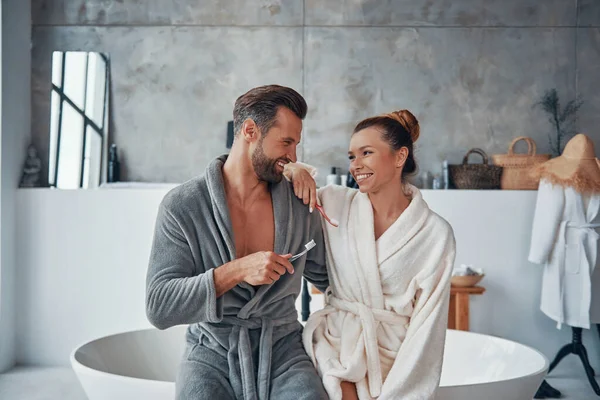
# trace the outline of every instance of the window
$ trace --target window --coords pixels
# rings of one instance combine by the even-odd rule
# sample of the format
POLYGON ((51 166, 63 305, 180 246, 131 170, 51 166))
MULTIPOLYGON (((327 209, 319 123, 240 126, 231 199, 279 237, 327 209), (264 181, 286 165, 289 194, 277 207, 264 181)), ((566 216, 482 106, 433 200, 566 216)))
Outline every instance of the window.
POLYGON ((95 187, 100 184, 103 152, 106 141, 108 57, 100 53, 74 52, 54 52, 52 59, 52 81, 50 127, 49 186, 65 189, 73 189, 95 187))

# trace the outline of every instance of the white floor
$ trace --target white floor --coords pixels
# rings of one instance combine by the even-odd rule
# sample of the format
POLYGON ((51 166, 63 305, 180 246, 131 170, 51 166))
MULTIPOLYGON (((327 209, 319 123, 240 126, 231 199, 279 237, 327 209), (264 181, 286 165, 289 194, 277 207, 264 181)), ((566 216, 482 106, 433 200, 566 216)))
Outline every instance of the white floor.
MULTIPOLYGON (((74 373, 70 368, 19 367, 0 375, 0 399, 5 400, 88 400, 74 373)), ((583 375, 579 378, 567 377, 559 366, 548 380, 551 385, 562 392, 565 400, 588 400, 596 398, 600 399, 592 390, 587 380, 583 375)))
POLYGON ((21 367, 17 367, 7 372, 0 375, 0 399, 5 400, 88 400, 72 369, 68 368, 21 367))

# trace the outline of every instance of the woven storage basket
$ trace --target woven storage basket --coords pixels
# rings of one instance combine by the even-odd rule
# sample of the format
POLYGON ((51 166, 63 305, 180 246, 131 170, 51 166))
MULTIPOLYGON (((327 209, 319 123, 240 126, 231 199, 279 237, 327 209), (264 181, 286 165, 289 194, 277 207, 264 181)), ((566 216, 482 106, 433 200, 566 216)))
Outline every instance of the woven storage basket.
POLYGON ((530 177, 530 172, 533 166, 544 162, 550 159, 550 154, 536 154, 537 147, 534 140, 528 137, 521 136, 514 139, 510 144, 508 150, 508 154, 502 154, 492 155, 492 159, 495 164, 503 167, 503 171, 501 181, 501 188, 508 190, 534 190, 538 188, 539 182, 539 178, 530 177), (527 154, 514 154, 514 145, 521 140, 525 141, 528 146, 528 150, 527 154))
POLYGON ((488 164, 488 156, 483 150, 475 148, 468 151, 464 157, 461 165, 448 165, 450 178, 455 188, 460 189, 499 189, 502 172, 502 167, 491 165, 488 164), (483 164, 468 164, 469 155, 473 153, 481 155, 483 159, 483 164))

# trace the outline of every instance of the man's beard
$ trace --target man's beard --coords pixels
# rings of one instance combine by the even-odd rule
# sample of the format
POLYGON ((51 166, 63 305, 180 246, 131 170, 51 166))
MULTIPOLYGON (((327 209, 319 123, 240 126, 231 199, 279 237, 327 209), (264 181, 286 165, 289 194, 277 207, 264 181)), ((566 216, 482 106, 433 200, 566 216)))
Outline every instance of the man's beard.
POLYGON ((261 137, 257 146, 257 147, 253 153, 251 159, 254 171, 259 180, 271 183, 279 183, 282 179, 283 175, 277 169, 277 163, 280 159, 269 159, 264 153, 263 145, 262 144, 263 138, 261 137))

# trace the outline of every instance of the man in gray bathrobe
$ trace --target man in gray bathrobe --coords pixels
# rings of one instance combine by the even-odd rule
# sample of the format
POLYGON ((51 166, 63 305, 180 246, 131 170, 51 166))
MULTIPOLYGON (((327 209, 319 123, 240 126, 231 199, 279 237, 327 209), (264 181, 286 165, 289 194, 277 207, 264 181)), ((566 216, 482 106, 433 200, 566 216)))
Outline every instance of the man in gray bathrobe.
POLYGON ((236 136, 229 156, 221 156, 209 164, 204 174, 177 187, 166 195, 159 208, 147 277, 146 309, 149 321, 160 330, 182 324, 189 324, 186 337, 187 346, 177 377, 176 385, 177 399, 322 399, 327 397, 319 377, 303 347, 301 337, 302 326, 298 321, 295 301, 300 292, 302 275, 323 292, 328 284, 321 222, 317 212, 310 213, 306 204, 296 198, 293 187, 282 176, 284 163, 296 161, 296 148, 300 140, 303 120, 307 111, 305 100, 293 89, 272 85, 253 89, 237 99, 233 113, 236 136), (295 261, 288 261, 292 254, 300 253, 311 239, 317 246, 295 261))

